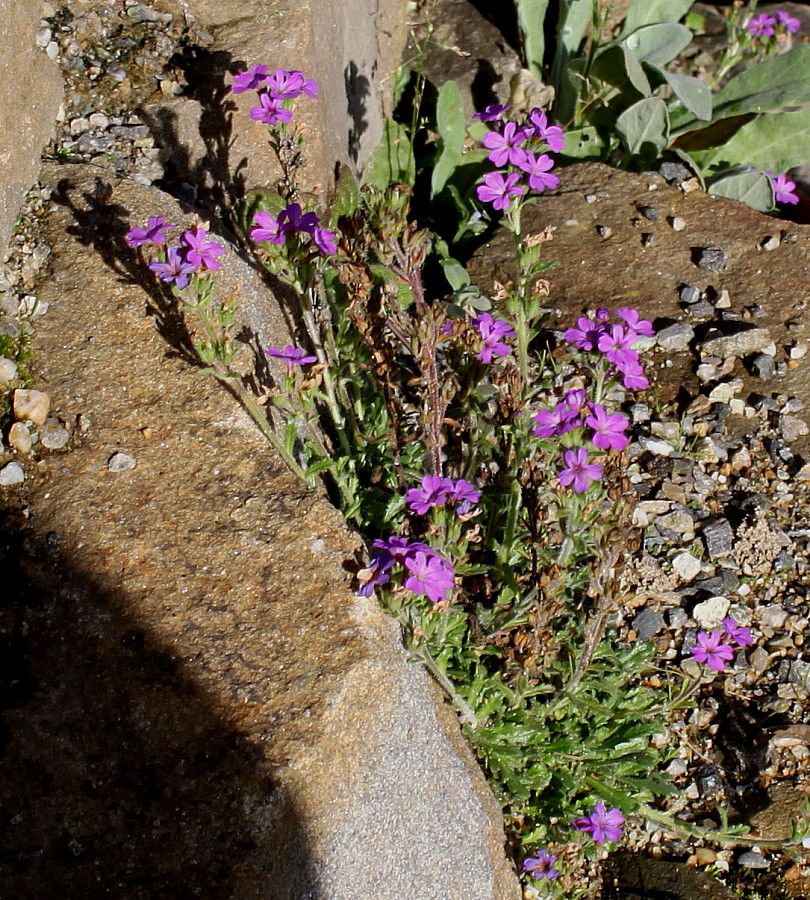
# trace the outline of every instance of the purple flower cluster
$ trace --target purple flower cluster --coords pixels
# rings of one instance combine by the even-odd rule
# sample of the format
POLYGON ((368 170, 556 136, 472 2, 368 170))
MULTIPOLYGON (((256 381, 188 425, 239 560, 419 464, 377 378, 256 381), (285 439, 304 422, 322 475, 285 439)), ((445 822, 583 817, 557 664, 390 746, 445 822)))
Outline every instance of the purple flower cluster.
POLYGON ((764 38, 775 37, 777 30, 784 29, 784 32, 797 33, 801 27, 801 21, 782 10, 776 10, 773 15, 764 12, 757 15, 748 20, 745 27, 749 35, 753 37, 764 38))
POLYGON ((254 66, 247 72, 237 74, 231 87, 233 93, 242 93, 254 90, 258 92, 259 106, 250 109, 250 114, 253 119, 272 126, 289 123, 292 119, 292 113, 288 103, 303 94, 310 98, 316 97, 320 88, 314 79, 307 79, 299 70, 290 70, 276 69, 274 73, 270 74, 267 66, 259 64, 254 66))
POLYGON ((175 228, 174 224, 167 224, 163 216, 149 217, 146 228, 136 226, 130 229, 124 237, 130 247, 138 248, 147 244, 152 244, 160 248, 163 258, 150 262, 147 268, 156 273, 163 282, 174 285, 181 290, 187 287, 192 276, 218 270, 222 265, 218 258, 227 251, 216 241, 209 241, 206 229, 198 226, 183 233, 180 247, 166 247, 166 237, 164 233, 175 228))
MULTIPOLYGON (((500 170, 488 173, 476 190, 479 201, 492 204, 495 210, 508 210, 514 197, 522 196, 529 190, 540 192, 558 187, 560 178, 551 172, 555 161, 544 151, 559 152, 566 144, 562 129, 558 126, 549 124, 546 113, 537 107, 529 113, 528 122, 521 124, 508 120, 500 130, 489 130, 482 143, 490 151, 488 158, 500 170)), ((495 104, 487 107, 485 111, 476 115, 480 120, 488 122, 501 122, 503 114, 510 107, 495 104)))
POLYGON ((420 515, 424 515, 432 508, 442 506, 448 503, 458 503, 457 512, 461 515, 467 514, 480 499, 481 493, 470 483, 464 479, 455 480, 437 476, 425 476, 421 481, 421 488, 410 488, 406 493, 405 498, 408 505, 412 511, 420 515))
POLYGON ((362 596, 370 596, 377 585, 388 583, 390 579, 390 574, 395 564, 400 564, 406 572, 404 587, 417 595, 426 595, 431 602, 436 603, 445 600, 453 589, 455 572, 451 562, 439 556, 424 542, 412 542, 403 537, 393 536, 384 540, 375 540, 372 545, 378 552, 373 555, 367 570, 370 574, 356 593, 362 596))
POLYGON ((529 857, 525 858, 522 865, 523 871, 527 873, 533 878, 537 880, 554 880, 558 878, 560 873, 554 866, 558 857, 544 848, 540 848, 533 857, 529 857))
POLYGON ((632 348, 639 336, 652 336, 654 332, 650 322, 640 318, 637 310, 630 308, 621 308, 616 311, 623 323, 619 324, 610 324, 610 313, 607 309, 601 308, 596 310, 594 319, 583 317, 578 319, 576 327, 570 328, 566 331, 564 337, 568 342, 581 349, 588 351, 599 350, 620 374, 624 385, 629 390, 643 390, 649 386, 649 382, 645 375, 637 352, 632 348))
POLYGON ((303 212, 299 203, 290 203, 275 217, 267 212, 258 212, 254 217, 255 227, 251 229, 250 236, 257 243, 266 242, 277 245, 286 244, 288 236, 295 234, 304 234, 309 236, 311 245, 315 246, 321 255, 331 255, 337 252, 336 234, 320 226, 320 220, 315 212, 303 212))
POLYGON ((715 631, 710 632, 700 631, 697 636, 697 645, 690 651, 697 662, 704 663, 714 671, 721 672, 725 671, 725 663, 733 658, 734 654, 733 645, 744 647, 752 645, 753 641, 750 629, 739 625, 733 618, 727 617, 722 620, 723 632, 715 631))
POLYGON ((514 330, 510 324, 503 320, 494 318, 490 313, 485 312, 472 319, 472 325, 478 329, 483 345, 476 357, 486 364, 492 363, 493 356, 504 357, 510 352, 510 347, 503 342, 503 338, 510 338, 515 336, 514 330))
POLYGON ((590 833, 594 841, 599 844, 618 841, 622 836, 625 819, 618 807, 607 810, 604 803, 596 802, 592 815, 575 819, 571 824, 578 832, 590 833))

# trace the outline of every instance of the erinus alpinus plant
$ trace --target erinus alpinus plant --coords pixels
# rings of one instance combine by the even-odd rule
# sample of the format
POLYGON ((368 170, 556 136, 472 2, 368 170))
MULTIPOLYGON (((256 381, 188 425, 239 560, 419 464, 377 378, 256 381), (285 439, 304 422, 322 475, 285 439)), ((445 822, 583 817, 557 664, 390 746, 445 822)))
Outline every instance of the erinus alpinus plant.
MULTIPOLYGON (((400 623, 406 645, 441 684, 503 807, 510 840, 521 875, 547 896, 574 897, 582 886, 577 872, 621 839, 629 816, 655 814, 654 799, 672 789, 657 770, 667 754, 663 733, 668 695, 646 686, 654 650, 644 641, 622 646, 610 625, 620 601, 619 574, 634 539, 622 467, 631 427, 623 407, 649 384, 639 348, 654 335, 652 325, 637 308, 595 309, 558 330, 543 305, 549 289, 541 253, 551 233, 524 234, 521 211, 559 183, 554 157, 567 139, 539 108, 512 120, 507 107, 490 107, 480 114, 486 170, 464 199, 475 218, 499 220, 514 236, 517 276, 489 299, 472 289, 442 245, 441 260, 455 266, 456 292, 448 298, 423 275, 435 237, 414 222, 410 209, 411 188, 402 183, 360 186, 345 174, 328 211, 305 202, 296 182, 304 145, 294 121, 294 104, 316 95, 317 84, 300 73, 258 65, 236 76, 232 90, 257 96, 250 115, 265 126, 282 172, 276 190, 247 197, 239 213, 258 262, 294 293, 295 341, 264 349, 275 380, 261 403, 235 366, 234 302, 217 298, 215 280, 226 247, 199 224, 174 238, 175 227, 157 216, 126 235, 187 317, 201 366, 229 386, 291 469, 311 485, 322 479, 330 495, 368 542, 368 560, 354 575, 357 594, 378 599, 400 623)), ((728 655, 720 634, 704 636, 692 655, 715 670, 728 655)), ((726 639, 745 642, 745 630, 728 620, 726 639)))

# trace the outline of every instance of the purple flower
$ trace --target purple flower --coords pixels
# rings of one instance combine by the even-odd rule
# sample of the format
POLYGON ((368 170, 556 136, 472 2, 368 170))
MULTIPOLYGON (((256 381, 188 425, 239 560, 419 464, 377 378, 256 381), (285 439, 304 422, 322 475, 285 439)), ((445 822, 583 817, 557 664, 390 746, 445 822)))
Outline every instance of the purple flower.
POLYGON ((286 241, 286 233, 280 221, 267 212, 262 211, 255 214, 254 221, 258 227, 251 229, 250 236, 255 242, 260 243, 267 241, 274 244, 284 244, 286 241))
POLYGON ((315 79, 306 78, 303 73, 297 70, 293 70, 289 73, 292 75, 297 75, 301 76, 302 80, 300 89, 302 93, 311 99, 313 99, 319 94, 319 85, 315 79))
POLYGON ((531 418, 539 425, 532 430, 531 434, 536 437, 545 438, 556 436, 564 433, 569 430, 566 426, 569 420, 570 410, 566 403, 558 403, 554 411, 546 410, 541 410, 531 418))
POLYGON ((778 24, 786 28, 787 31, 791 33, 796 33, 800 30, 801 26, 800 20, 792 16, 784 10, 777 10, 775 13, 778 24))
POLYGON ((406 492, 405 499, 411 510, 420 515, 425 515, 432 507, 444 505, 447 498, 447 479, 437 476, 425 476, 421 481, 421 488, 411 488, 406 492))
POLYGON ((367 597, 373 594, 376 586, 387 583, 390 579, 389 571, 393 566, 395 561, 393 556, 385 550, 373 556, 367 569, 368 577, 363 583, 357 591, 357 595, 367 597))
POLYGON ((396 536, 392 536, 386 539, 377 539, 372 542, 372 546, 376 549, 382 550, 388 553, 396 560, 401 562, 410 556, 412 556, 417 552, 421 552, 427 555, 435 555, 434 551, 428 545, 421 542, 411 542, 406 537, 396 536))
POLYGON ((437 603, 447 598, 447 593, 454 588, 454 570, 452 564, 448 561, 435 555, 430 555, 418 550, 414 555, 405 557, 404 564, 409 573, 404 582, 405 588, 418 595, 426 595, 431 602, 437 603))
POLYGON ((788 179, 786 174, 781 173, 770 178, 776 202, 795 204, 799 203, 799 196, 795 193, 796 183, 788 179))
POLYGON ((502 338, 514 337, 515 333, 511 325, 503 320, 494 318, 490 313, 485 312, 472 319, 472 325, 478 329, 484 345, 476 357, 481 361, 488 364, 492 362, 493 356, 503 357, 510 352, 510 347, 502 342, 502 338))
POLYGON ((508 162, 516 165, 519 157, 520 145, 531 135, 531 130, 524 126, 519 128, 516 123, 511 121, 506 123, 503 132, 491 131, 484 137, 483 146, 491 150, 488 156, 495 166, 503 166, 508 162))
POLYGON ((265 82, 266 88, 273 97, 280 99, 293 99, 299 96, 302 91, 303 76, 300 72, 294 71, 288 71, 281 69, 276 69, 273 75, 266 77, 265 82))
POLYGON ((538 192, 542 192, 546 189, 556 189, 559 185, 559 176, 550 173, 550 169, 554 167, 554 160, 545 153, 538 157, 528 151, 517 148, 513 164, 528 174, 529 187, 538 192))
POLYGON ((477 119, 484 122, 500 121, 504 113, 510 109, 511 105, 490 104, 486 106, 483 112, 478 112, 473 114, 473 118, 477 119))
POLYGON ((640 319, 638 310, 631 308, 621 308, 616 310, 616 314, 623 319, 628 329, 634 331, 637 335, 649 337, 654 336, 654 330, 652 324, 648 320, 640 319))
POLYGON ((594 430, 591 440, 594 445, 603 449, 613 449, 621 451, 628 445, 629 439, 624 433, 629 425, 627 417, 620 413, 609 414, 603 405, 593 403, 589 405, 592 414, 586 418, 584 423, 594 430))
POLYGON ((578 449, 564 451, 563 458, 566 468, 558 473, 557 478, 563 486, 573 485, 573 490, 577 493, 585 493, 592 483, 601 479, 603 472, 603 466, 596 464, 588 463, 588 454, 586 448, 576 448, 578 449))
POLYGON ((597 342, 598 349, 604 353, 607 359, 621 370, 625 364, 633 361, 633 357, 638 355, 631 349, 637 338, 637 334, 631 329, 618 325, 612 325, 607 331, 603 331, 600 335, 597 342))
POLYGON ((590 319, 585 317, 580 317, 577 321, 577 326, 567 329, 564 335, 565 340, 581 349, 592 351, 596 345, 599 338, 605 331, 603 327, 590 319))
POLYGON ((627 357, 617 368, 623 377, 623 386, 629 390, 645 390, 649 385, 649 380, 644 374, 643 368, 638 360, 638 356, 633 350, 626 351, 627 357))
POLYGON ((608 841, 613 842, 618 841, 622 836, 625 819, 618 807, 606 810, 604 803, 596 802, 592 815, 574 820, 571 825, 578 831, 590 833, 596 843, 603 844, 608 841))
POLYGON ((313 242, 322 255, 334 255, 337 251, 336 235, 330 231, 324 228, 317 227, 312 230, 312 236, 313 242))
POLYGON ((246 92, 250 90, 256 90, 262 86, 267 76, 268 66, 259 64, 255 66, 247 72, 236 74, 234 83, 230 88, 232 92, 237 93, 246 92))
POLYGON ((222 256, 226 251, 221 245, 213 241, 207 241, 207 233, 204 228, 197 227, 183 233, 183 241, 189 249, 187 253, 187 261, 196 269, 203 269, 214 271, 220 268, 222 264, 216 257, 222 256))
POLYGON ((287 344, 283 349, 276 347, 271 347, 265 350, 265 354, 270 357, 279 359, 285 362, 289 374, 295 365, 304 365, 317 362, 317 355, 307 355, 305 350, 287 344))
POLYGON ((166 239, 163 232, 168 231, 177 227, 172 224, 165 224, 165 218, 162 216, 153 216, 148 219, 146 228, 135 226, 125 235, 125 239, 129 246, 136 249, 146 243, 152 243, 158 245, 162 245, 166 243, 166 239))
POLYGON ((558 152, 565 148, 566 142, 562 128, 558 126, 548 124, 546 113, 539 108, 535 108, 529 113, 529 118, 533 125, 535 135, 545 142, 549 147, 552 152, 558 152))
POLYGON ((740 626, 732 617, 727 617, 722 620, 723 627, 726 635, 729 640, 741 647, 749 646, 753 644, 753 640, 751 631, 748 627, 740 626))
POLYGON ((288 109, 284 108, 282 104, 282 100, 265 92, 259 93, 259 100, 260 106, 250 108, 250 114, 251 118, 269 125, 286 124, 292 120, 292 112, 288 109))
POLYGON ((725 671, 725 662, 732 659, 734 654, 731 645, 721 643, 723 636, 719 631, 708 632, 700 631, 697 636, 697 645, 690 651, 698 662, 707 664, 712 670, 719 672, 725 671))
POLYGON ((446 500, 461 504, 458 507, 458 513, 464 515, 468 513, 474 505, 479 502, 481 494, 472 484, 464 479, 459 479, 455 481, 451 479, 444 479, 445 483, 446 500))
POLYGON ((759 37, 771 37, 775 35, 775 29, 776 19, 772 16, 765 13, 762 13, 751 18, 746 25, 746 29, 749 35, 759 37))
POLYGON ((307 233, 311 235, 318 226, 319 222, 317 214, 313 212, 303 213, 301 206, 297 203, 290 203, 279 215, 278 220, 285 232, 291 232, 298 231, 307 233))
POLYGON ((196 267, 185 260, 179 248, 170 247, 167 251, 167 258, 165 262, 155 261, 149 263, 148 268, 157 274, 162 282, 175 284, 178 289, 183 289, 188 286, 192 274, 196 271, 196 267))
POLYGON ((484 184, 477 186, 477 194, 479 201, 492 203, 494 209, 505 210, 510 206, 512 197, 519 196, 525 193, 525 187, 519 185, 520 175, 513 172, 506 176, 498 172, 491 172, 484 177, 484 184))
POLYGON ((543 848, 538 850, 534 857, 529 857, 524 859, 522 867, 524 872, 530 873, 531 877, 538 880, 542 879, 553 880, 559 877, 559 871, 552 866, 557 861, 557 856, 543 848))

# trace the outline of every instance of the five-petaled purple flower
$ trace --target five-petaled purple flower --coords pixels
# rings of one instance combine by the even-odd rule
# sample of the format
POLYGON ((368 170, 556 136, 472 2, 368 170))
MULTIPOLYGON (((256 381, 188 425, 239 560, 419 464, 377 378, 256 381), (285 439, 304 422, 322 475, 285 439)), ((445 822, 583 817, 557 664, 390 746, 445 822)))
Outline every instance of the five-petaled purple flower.
POLYGON ((207 240, 207 230, 198 226, 193 229, 185 232, 182 238, 188 249, 186 256, 188 262, 197 270, 202 269, 214 271, 220 268, 222 264, 217 258, 226 252, 224 248, 216 242, 207 240))
POLYGON ((621 413, 609 414, 602 404, 589 403, 591 414, 585 418, 585 424, 594 430, 591 440, 594 445, 602 449, 612 449, 621 451, 629 444, 629 438, 624 434, 629 425, 629 420, 621 413))
POLYGON ((514 337, 515 333, 511 325, 503 320, 494 318, 490 313, 485 312, 472 319, 472 325, 478 329, 483 343, 482 348, 476 357, 481 361, 488 364, 492 362, 493 356, 503 357, 510 352, 509 346, 502 341, 503 338, 514 337))
POLYGON ((548 124, 546 113, 539 108, 535 108, 529 113, 529 118, 534 128, 534 134, 546 143, 552 152, 558 152, 565 148, 566 142, 562 128, 558 126, 548 124))
POLYGON ((258 64, 251 68, 248 72, 240 73, 235 76, 234 84, 230 86, 233 93, 241 93, 253 90, 258 90, 264 83, 267 76, 268 68, 266 65, 258 64))
POLYGON ((292 119, 292 112, 283 106, 283 100, 266 92, 261 92, 258 97, 260 106, 251 108, 249 112, 252 119, 269 125, 288 124, 292 119))
POLYGON ((566 467, 558 473, 557 477, 562 486, 573 486, 574 493, 586 493, 593 482, 600 480, 603 474, 603 467, 597 464, 589 463, 587 450, 583 447, 563 452, 563 459, 566 467))
POLYGON ((520 175, 514 172, 505 176, 499 172, 491 172, 484 176, 484 184, 477 186, 477 194, 479 201, 491 203, 496 210, 507 210, 512 202, 512 198, 524 194, 527 189, 519 184, 520 175))
POLYGON ((775 35, 776 18, 766 13, 762 13, 751 18, 746 24, 746 29, 749 35, 759 37, 771 37, 775 35))
POLYGON ((304 365, 317 362, 317 355, 307 355, 305 350, 287 344, 284 348, 275 347, 271 347, 265 350, 265 354, 270 357, 279 359, 285 362, 288 373, 292 372, 294 366, 304 365))
POLYGON ((446 599, 447 595, 454 588, 454 570, 452 565, 449 561, 435 555, 430 555, 418 550, 414 555, 405 557, 404 562, 405 567, 410 574, 405 578, 404 587, 415 594, 427 596, 430 601, 436 603, 446 599))
POLYGON ((167 261, 153 261, 148 264, 148 268, 157 274, 164 283, 173 283, 180 291, 189 285, 190 277, 198 268, 184 259, 179 248, 171 247, 167 251, 167 261))
POLYGON ((716 631, 708 632, 700 631, 697 636, 697 645, 690 651, 698 663, 704 663, 713 670, 719 672, 725 671, 725 662, 733 659, 734 651, 730 645, 723 643, 723 633, 716 631))
POLYGON ((254 219, 256 226, 250 230, 250 237, 257 243, 261 243, 266 241, 275 244, 284 244, 286 241, 286 231, 279 219, 265 211, 261 211, 255 214, 254 219))
POLYGON ((446 480, 439 476, 425 476, 421 481, 421 488, 410 488, 406 493, 405 498, 408 505, 412 511, 420 515, 425 515, 432 507, 444 505, 447 499, 446 480))
POLYGON ((750 628, 739 625, 732 617, 727 617, 722 620, 723 628, 728 639, 742 648, 753 644, 753 640, 750 628))
POLYGON ((126 241, 131 248, 137 248, 147 243, 152 243, 156 245, 162 245, 166 243, 164 232, 175 228, 176 226, 172 224, 167 224, 164 216, 153 216, 148 219, 146 228, 136 226, 130 229, 125 236, 126 241))
POLYGON ((770 178, 774 194, 775 200, 782 203, 799 204, 799 197, 795 192, 796 186, 795 182, 789 180, 786 174, 782 173, 770 178))
POLYGON ((489 160, 496 166, 502 166, 507 163, 518 164, 518 160, 522 151, 520 145, 532 134, 532 130, 524 126, 519 126, 514 122, 509 121, 505 124, 503 132, 492 131, 488 132, 483 141, 483 146, 491 151, 488 156, 489 160))
POLYGON ((531 188, 539 193, 547 189, 556 189, 559 185, 559 176, 550 172, 554 165, 554 160, 546 154, 535 156, 532 152, 520 148, 515 151, 516 157, 513 162, 517 167, 528 174, 528 181, 531 188))
POLYGON ((601 845, 608 841, 613 842, 617 841, 622 837, 625 818, 618 808, 606 810, 604 802, 596 802, 592 815, 575 819, 571 825, 579 832, 590 833, 594 841, 601 845))
POLYGON ((536 856, 525 858, 522 865, 523 871, 527 873, 533 878, 537 880, 545 879, 550 880, 554 880, 559 877, 559 871, 553 866, 557 860, 557 856, 544 848, 540 848, 535 855, 536 856))
POLYGON ((797 33, 801 28, 801 23, 799 19, 782 10, 776 10, 775 13, 778 24, 784 27, 789 33, 797 33))
POLYGON ((477 119, 484 122, 500 121, 504 113, 510 109, 511 105, 490 104, 486 106, 482 112, 477 112, 473 114, 473 118, 477 119))
POLYGON ((322 255, 333 255, 337 253, 337 248, 336 235, 332 232, 324 228, 317 227, 312 230, 312 241, 322 255))

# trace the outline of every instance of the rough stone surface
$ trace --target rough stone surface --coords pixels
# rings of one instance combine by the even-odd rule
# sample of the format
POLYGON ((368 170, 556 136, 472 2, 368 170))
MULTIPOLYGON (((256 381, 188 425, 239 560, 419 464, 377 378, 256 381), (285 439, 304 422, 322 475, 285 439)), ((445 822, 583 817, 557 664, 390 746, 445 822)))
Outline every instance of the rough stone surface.
POLYGON ((62 97, 62 82, 57 68, 37 46, 35 37, 40 15, 39 4, 24 0, 0 0, 0 19, 3 24, 0 34, 0 262, 4 256, 23 197, 36 179, 42 149, 51 135, 62 97), (21 91, 21 84, 27 88, 21 91))
MULTIPOLYGON (((129 222, 161 213, 186 226, 189 218, 155 189, 99 183, 92 167, 53 167, 44 174, 59 204, 48 225, 55 268, 42 293, 52 306, 35 335, 41 374, 59 417, 93 415, 77 447, 40 465, 30 491, 36 514, 17 552, 4 559, 3 582, 19 602, 0 611, 24 675, 6 720, 8 743, 0 768, 0 802, 6 811, 4 852, 19 857, 27 847, 41 848, 26 867, 3 875, 3 892, 15 897, 153 896, 344 900, 391 896, 438 900, 514 900, 520 892, 504 854, 499 811, 457 728, 423 669, 406 661, 395 626, 373 601, 353 597, 346 568, 360 549, 337 513, 317 492, 303 488, 273 455, 226 391, 187 363, 172 309, 161 305, 121 238, 129 222), (116 475, 106 463, 122 447, 137 458, 137 467, 116 475)), ((244 298, 261 343, 284 341, 285 328, 274 301, 246 265, 230 253, 220 286, 244 298)))

